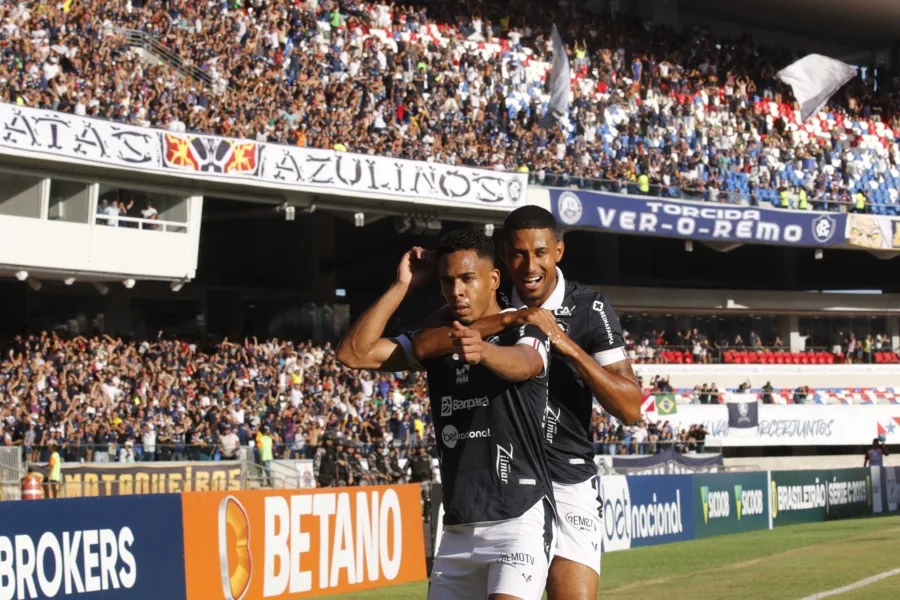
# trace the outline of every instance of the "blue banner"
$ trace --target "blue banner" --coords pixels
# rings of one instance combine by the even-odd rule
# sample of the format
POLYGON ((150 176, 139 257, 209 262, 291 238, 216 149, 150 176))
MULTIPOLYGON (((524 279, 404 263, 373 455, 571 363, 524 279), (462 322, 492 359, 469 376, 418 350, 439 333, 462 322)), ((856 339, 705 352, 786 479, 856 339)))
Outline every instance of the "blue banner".
POLYGON ((628 234, 648 235, 728 243, 752 243, 803 246, 830 246, 843 244, 846 216, 841 214, 748 207, 706 202, 696 202, 558 189, 550 189, 551 209, 560 224, 574 228, 597 229, 628 234))
POLYGON ((0 598, 44 599, 77 597, 86 600, 144 599, 151 600, 185 600, 185 569, 181 495, 166 495, 1 502, 0 510, 0 598))
POLYGON ((699 456, 692 456, 674 452, 670 447, 662 451, 651 455, 612 456, 612 467, 618 474, 632 475, 685 474, 699 472, 717 472, 724 464, 723 456, 718 454, 699 456))
POLYGON ((603 550, 607 552, 632 548, 695 539, 695 529, 692 496, 692 475, 667 475, 633 476, 614 475, 600 477, 603 506, 603 519, 604 531, 603 550))

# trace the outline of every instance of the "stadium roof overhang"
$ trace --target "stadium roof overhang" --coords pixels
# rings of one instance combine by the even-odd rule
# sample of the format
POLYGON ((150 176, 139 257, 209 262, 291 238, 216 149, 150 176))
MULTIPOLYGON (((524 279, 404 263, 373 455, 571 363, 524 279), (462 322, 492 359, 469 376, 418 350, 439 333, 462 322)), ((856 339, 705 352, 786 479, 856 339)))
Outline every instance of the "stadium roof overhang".
POLYGON ((680 0, 679 9, 685 14, 735 22, 740 24, 802 35, 808 38, 867 48, 897 40, 900 29, 900 3, 896 0, 857 0, 851 3, 844 0, 756 0, 752 2, 723 2, 719 0, 680 0))

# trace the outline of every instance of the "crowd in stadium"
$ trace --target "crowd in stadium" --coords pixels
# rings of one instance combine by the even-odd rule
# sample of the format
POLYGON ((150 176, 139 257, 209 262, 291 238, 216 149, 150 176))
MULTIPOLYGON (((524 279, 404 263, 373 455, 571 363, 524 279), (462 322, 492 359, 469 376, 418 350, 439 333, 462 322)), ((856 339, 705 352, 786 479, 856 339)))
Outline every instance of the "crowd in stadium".
POLYGON ((750 330, 746 340, 738 333, 731 339, 723 333, 718 340, 711 340, 709 335, 695 328, 686 331, 679 330, 672 334, 664 330, 655 330, 633 334, 625 330, 623 334, 630 359, 637 363, 672 363, 685 364, 738 363, 755 362, 773 364, 825 364, 842 363, 851 364, 894 363, 898 361, 889 335, 885 333, 868 334, 857 338, 855 333, 844 334, 839 332, 833 334, 831 345, 826 352, 820 349, 793 353, 777 333, 765 338, 755 331, 750 330))
POLYGON ((898 130, 897 81, 887 69, 869 68, 845 87, 821 113, 800 124, 791 91, 773 76, 796 57, 788 50, 755 45, 750 38, 724 39, 694 26, 677 33, 666 28, 588 15, 575 3, 516 2, 515 17, 503 3, 438 3, 428 7, 328 0, 256 2, 116 1, 97 3, 73 0, 62 3, 22 3, 3 6, 1 101, 186 132, 208 132, 265 141, 527 172, 539 183, 662 195, 835 210, 842 201, 851 209, 893 214, 897 200, 900 156, 893 132, 898 130), (567 40, 574 77, 574 101, 569 115, 558 129, 544 130, 537 125, 548 100, 546 81, 550 55, 549 26, 555 21, 567 40), (167 47, 183 69, 199 69, 211 83, 189 80, 167 64, 151 66, 130 46, 123 29, 136 30, 167 47))
MULTIPOLYGON (((216 460, 237 458, 241 447, 258 447, 261 435, 274 438, 274 458, 313 458, 326 437, 354 448, 364 457, 374 449, 398 458, 406 456, 408 448, 434 443, 425 377, 418 373, 376 374, 352 371, 337 363, 330 343, 323 346, 278 340, 229 342, 203 347, 190 342, 162 338, 129 342, 107 336, 66 339, 47 332, 32 336, 18 336, 7 345, 0 363, 0 445, 20 445, 27 461, 46 461, 54 444, 67 462, 131 462, 177 460, 216 460)), ((645 422, 629 428, 597 409, 594 418, 594 437, 598 453, 646 453, 668 443, 683 452, 698 449, 694 431, 683 431, 667 423, 645 422)))

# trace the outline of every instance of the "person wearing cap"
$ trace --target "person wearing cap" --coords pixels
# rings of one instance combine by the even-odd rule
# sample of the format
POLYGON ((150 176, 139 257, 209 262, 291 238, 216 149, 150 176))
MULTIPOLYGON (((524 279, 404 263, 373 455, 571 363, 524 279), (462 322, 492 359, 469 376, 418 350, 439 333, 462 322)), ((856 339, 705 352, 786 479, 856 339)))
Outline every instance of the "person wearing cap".
POLYGON ((317 487, 333 487, 337 476, 337 457, 336 450, 334 446, 335 434, 332 430, 328 430, 322 436, 322 446, 318 448, 313 460, 313 466, 317 487))

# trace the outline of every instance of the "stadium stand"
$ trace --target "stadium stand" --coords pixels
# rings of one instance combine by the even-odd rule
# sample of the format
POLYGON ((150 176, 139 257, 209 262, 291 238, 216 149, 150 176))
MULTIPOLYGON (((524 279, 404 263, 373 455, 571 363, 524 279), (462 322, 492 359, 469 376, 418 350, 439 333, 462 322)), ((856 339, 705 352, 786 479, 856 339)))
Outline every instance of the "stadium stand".
MULTIPOLYGON (((678 388, 673 390, 676 402, 688 404, 695 403, 712 404, 725 403, 727 393, 735 393, 756 395, 759 400, 766 403, 786 405, 791 404, 842 404, 857 405, 896 404, 900 403, 900 388, 821 388, 815 389, 807 387, 799 389, 780 388, 768 391, 763 388, 733 389, 718 390, 714 392, 708 392, 705 385, 692 388, 678 388)), ((650 388, 645 388, 645 394, 659 393, 650 388)))
POLYGON ((755 46, 750 38, 722 39, 697 26, 677 33, 668 29, 592 18, 570 3, 552 15, 570 40, 576 90, 571 116, 558 131, 543 131, 536 125, 546 106, 550 8, 537 1, 516 6, 523 18, 516 23, 497 6, 457 15, 455 5, 439 3, 434 14, 415 6, 340 2, 156 3, 100 2, 4 6, 2 90, 2 101, 184 132, 208 132, 273 142, 529 172, 536 183, 634 193, 783 206, 782 191, 791 206, 828 210, 847 209, 896 215, 900 158, 895 140, 897 87, 887 71, 871 68, 820 114, 801 124, 789 89, 773 78, 776 71, 794 58, 789 50, 755 46), (100 76, 99 65, 113 65, 113 81, 100 76), (641 191, 637 175, 648 174, 651 186, 641 191))

